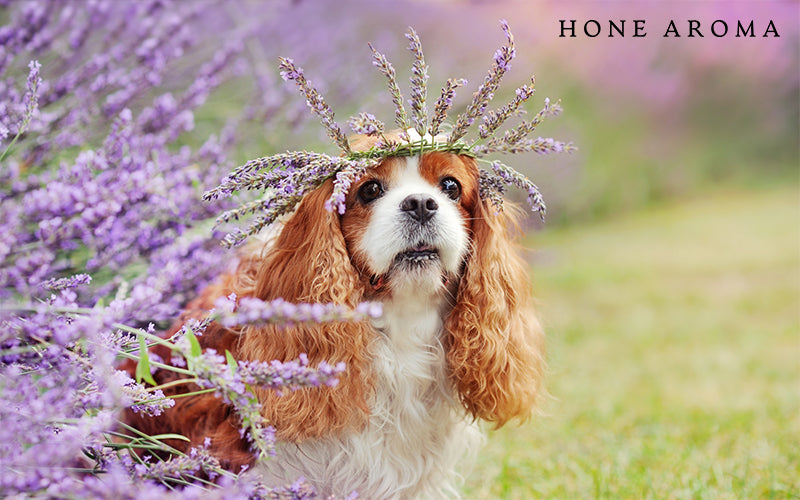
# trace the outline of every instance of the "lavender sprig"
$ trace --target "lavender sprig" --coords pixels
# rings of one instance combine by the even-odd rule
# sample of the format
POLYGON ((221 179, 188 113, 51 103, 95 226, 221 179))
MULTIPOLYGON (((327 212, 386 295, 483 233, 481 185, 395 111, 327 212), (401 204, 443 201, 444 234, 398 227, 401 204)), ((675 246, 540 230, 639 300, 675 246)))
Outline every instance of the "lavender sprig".
POLYGON ((295 304, 279 299, 267 302, 251 297, 243 297, 235 302, 235 297, 231 298, 224 297, 219 299, 215 305, 215 312, 212 316, 221 324, 227 327, 240 326, 250 324, 274 324, 285 325, 310 322, 320 323, 344 321, 360 321, 370 318, 378 318, 382 314, 380 303, 366 302, 358 305, 356 309, 351 309, 345 306, 336 304, 309 304, 305 303, 295 304))
POLYGON ((362 112, 358 115, 351 118, 348 122, 354 133, 372 136, 381 134, 385 131, 385 126, 381 121, 377 120, 375 116, 369 113, 362 112))
POLYGON ((335 387, 339 382, 339 377, 345 370, 345 363, 341 362, 334 365, 324 362, 319 363, 316 369, 309 368, 309 361, 306 354, 301 353, 297 360, 282 362, 274 360, 269 362, 245 361, 240 361, 237 370, 245 383, 271 389, 281 393, 286 390, 291 391, 307 387, 335 387))
POLYGON ((497 50, 494 56, 493 65, 484 81, 478 89, 466 111, 457 117, 456 123, 448 138, 448 144, 453 145, 467 133, 469 127, 473 124, 475 119, 484 114, 489 103, 492 99, 503 76, 510 67, 510 62, 515 56, 515 50, 514 39, 507 22, 502 19, 501 26, 507 38, 508 43, 497 50))
POLYGON ((213 479, 219 475, 219 471, 222 467, 218 460, 210 454, 209 449, 212 441, 208 437, 201 448, 192 447, 187 455, 175 456, 165 461, 157 461, 151 464, 136 464, 131 467, 133 476, 139 479, 146 479, 155 480, 164 484, 177 481, 181 482, 192 481, 201 471, 213 479))
POLYGON ((335 176, 334 187, 332 195, 325 203, 325 208, 329 211, 335 211, 340 215, 345 213, 346 207, 345 200, 348 192, 352 184, 362 177, 368 169, 378 165, 379 160, 361 159, 359 160, 353 160, 344 168, 338 171, 335 176))
POLYGON ((236 208, 227 211, 218 216, 215 222, 217 226, 232 220, 238 220, 243 217, 256 213, 260 213, 266 220, 266 224, 270 224, 282 215, 291 211, 294 206, 299 202, 307 191, 305 188, 297 191, 296 196, 281 195, 283 196, 270 196, 269 193, 262 198, 249 202, 247 202, 236 208))
MULTIPOLYGON (((552 138, 546 138, 538 137, 534 139, 528 138, 523 139, 511 144, 502 143, 490 152, 494 153, 517 154, 529 152, 534 152, 538 154, 548 154, 555 153, 572 152, 576 150, 573 144, 569 142, 558 141, 552 138)), ((479 150, 478 154, 482 156, 483 152, 479 150)))
POLYGON ((195 381, 199 387, 210 389, 226 403, 233 406, 241 420, 242 432, 250 441, 257 459, 267 458, 275 455, 275 430, 261 414, 261 404, 250 388, 257 385, 276 390, 295 390, 306 387, 335 386, 338 382, 338 376, 345 370, 343 362, 333 366, 323 362, 315 369, 309 367, 307 357, 303 355, 296 361, 279 362, 234 361, 223 356, 210 349, 199 353, 195 352, 189 335, 186 342, 177 343, 190 369, 197 377, 195 381))
POLYGON ((293 60, 281 57, 280 62, 281 75, 284 80, 293 80, 299 87, 301 93, 307 98, 307 104, 312 111, 320 117, 322 123, 325 128, 328 135, 340 148, 345 154, 350 153, 350 149, 349 142, 339 126, 334 120, 334 113, 316 89, 305 78, 302 68, 295 66, 293 60))
POLYGON ((170 398, 166 398, 162 390, 158 389, 149 392, 141 383, 138 383, 129 376, 127 372, 117 371, 114 376, 114 382, 121 388, 123 393, 128 400, 124 404, 134 412, 151 416, 159 416, 165 410, 174 406, 175 400, 170 398))
POLYGON ((506 183, 498 176, 484 169, 479 169, 479 194, 482 199, 488 199, 495 207, 500 212, 503 208, 503 202, 506 189, 506 183))
POLYGON ((425 62, 421 44, 418 34, 413 28, 409 28, 409 32, 405 36, 410 41, 409 48, 414 57, 414 61, 412 65, 411 88, 411 106, 412 114, 411 118, 416 131, 421 137, 425 135, 427 127, 427 110, 426 106, 427 92, 428 66, 425 62))
POLYGON ((208 350, 201 353, 193 353, 190 346, 186 345, 181 352, 186 359, 189 370, 197 376, 196 382, 198 386, 208 389, 213 389, 215 394, 225 402, 233 406, 241 420, 242 432, 247 431, 247 435, 258 458, 274 456, 275 432, 260 412, 261 406, 256 396, 248 389, 247 384, 237 366, 230 366, 224 356, 218 354, 213 350, 208 350))
POLYGON ((76 275, 64 278, 51 278, 42 283, 43 288, 50 291, 55 291, 72 288, 91 283, 92 279, 88 274, 81 273, 76 275))
MULTIPOLYGON (((529 147, 533 145, 531 143, 528 147, 524 142, 529 134, 533 132, 547 117, 557 116, 562 110, 559 100, 552 105, 549 98, 545 98, 544 106, 532 120, 523 122, 513 129, 506 131, 501 138, 494 137, 485 144, 475 146, 473 149, 476 155, 481 156, 496 152, 502 152, 513 153, 533 150, 529 147)), ((563 151, 569 151, 574 149, 564 143, 563 151)))
MULTIPOLYGON (((40 75, 41 64, 35 60, 29 63, 29 67, 30 71, 26 83, 26 93, 23 100, 24 112, 21 123, 17 127, 17 133, 9 144, 0 156, 0 161, 3 161, 19 138, 26 132, 34 115, 38 109, 39 105, 39 89, 43 81, 40 75)), ((4 140, 8 130, 0 124, 0 140, 4 140)))
POLYGON ((385 55, 380 53, 370 44, 368 44, 373 53, 374 60, 373 63, 386 77, 388 81, 388 85, 392 100, 395 106, 395 122, 402 132, 409 128, 408 117, 404 105, 404 100, 396 80, 396 73, 394 67, 388 60, 385 55))
POLYGON ((252 220, 244 231, 237 227, 223 237, 222 245, 227 248, 233 248, 239 246, 248 238, 257 234, 266 227, 272 224, 281 217, 291 212, 296 205, 302 200, 304 192, 295 196, 273 197, 247 204, 240 208, 229 211, 223 214, 217 221, 218 225, 221 220, 237 219, 250 212, 259 212, 262 214, 252 220))
POLYGON ((345 213, 345 196, 350 186, 362 176, 367 169, 377 164, 379 160, 366 158, 334 157, 323 154, 303 152, 294 152, 275 155, 251 161, 235 170, 222 181, 221 185, 205 193, 204 198, 208 200, 229 196, 239 190, 264 189, 266 194, 260 199, 249 202, 224 212, 216 220, 217 225, 255 213, 260 214, 244 231, 236 230, 225 237, 223 244, 228 247, 239 245, 248 237, 256 234, 265 227, 273 223, 280 217, 291 212, 307 193, 317 188, 329 178, 334 177, 334 191, 325 205, 327 210, 345 213))
POLYGON ((535 90, 535 78, 532 76, 530 85, 524 85, 518 88, 512 101, 496 111, 489 111, 483 118, 483 122, 479 127, 479 138, 484 139, 490 136, 511 116, 517 112, 520 106, 532 96, 535 90))
MULTIPOLYGON (((503 184, 508 185, 512 185, 528 193, 527 201, 532 210, 538 213, 543 221, 546 211, 546 207, 538 187, 534 184, 526 177, 512 168, 498 161, 495 161, 490 164, 491 171, 481 175, 481 187, 497 191, 497 186, 503 184)), ((500 196, 492 196, 491 199, 498 209, 502 209, 502 195, 500 196)))
POLYGON ((432 137, 436 137, 439 132, 440 127, 447 117, 447 113, 452 106, 456 88, 467 84, 467 79, 448 79, 442 89, 441 94, 434 107, 434 115, 431 120, 428 132, 432 137))
POLYGON ((335 171, 344 167, 350 160, 343 157, 335 157, 319 153, 303 151, 297 151, 277 154, 252 160, 234 170, 223 179, 220 185, 204 193, 203 197, 205 201, 228 197, 236 191, 255 189, 268 189, 280 183, 279 190, 290 195, 294 186, 309 183, 309 179, 314 178, 312 184, 316 185, 326 178, 332 176, 335 171))

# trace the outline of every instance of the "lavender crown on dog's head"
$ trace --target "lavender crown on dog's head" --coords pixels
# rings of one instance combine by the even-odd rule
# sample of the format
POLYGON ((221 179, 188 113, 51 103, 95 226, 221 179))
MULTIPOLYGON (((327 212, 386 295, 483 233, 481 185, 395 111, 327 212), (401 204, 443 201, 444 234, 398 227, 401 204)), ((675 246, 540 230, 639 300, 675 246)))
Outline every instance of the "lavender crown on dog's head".
POLYGON ((556 115, 561 111, 560 103, 545 99, 545 107, 530 120, 523 120, 515 127, 505 130, 501 136, 494 135, 510 117, 521 114, 520 106, 534 94, 534 81, 519 88, 510 102, 495 111, 487 109, 515 54, 514 39, 506 22, 500 21, 508 42, 495 52, 491 69, 464 112, 457 117, 455 123, 446 134, 441 132, 457 88, 467 84, 464 79, 448 79, 433 109, 433 116, 429 117, 427 110, 427 90, 428 70, 417 33, 411 28, 406 35, 410 42, 409 48, 413 55, 409 112, 405 107, 405 100, 397 83, 395 69, 385 56, 369 45, 373 52, 375 66, 386 76, 390 93, 395 106, 395 122, 400 131, 401 142, 387 140, 384 136, 385 125, 369 113, 361 113, 348 121, 354 133, 377 136, 381 139, 368 151, 352 151, 346 136, 334 119, 334 113, 319 93, 304 76, 303 70, 290 59, 280 58, 281 77, 296 83, 313 113, 318 115, 328 135, 342 151, 341 157, 303 151, 282 153, 250 161, 234 170, 220 185, 204 194, 205 200, 224 197, 241 190, 262 190, 265 194, 261 198, 224 213, 218 218, 218 224, 252 214, 258 214, 245 230, 236 230, 225 237, 225 246, 235 246, 285 214, 290 213, 305 194, 315 189, 328 179, 333 178, 334 190, 325 207, 330 210, 345 211, 345 196, 349 189, 368 169, 376 166, 389 156, 408 156, 431 151, 445 151, 473 157, 489 166, 480 170, 480 194, 501 210, 506 186, 513 185, 528 193, 528 202, 533 210, 544 217, 545 205, 537 187, 523 175, 511 167, 500 162, 484 160, 485 156, 494 153, 511 154, 525 152, 548 153, 573 151, 573 144, 540 137, 534 139, 528 137, 545 118, 556 115), (478 137, 471 141, 464 138, 479 117, 478 137))

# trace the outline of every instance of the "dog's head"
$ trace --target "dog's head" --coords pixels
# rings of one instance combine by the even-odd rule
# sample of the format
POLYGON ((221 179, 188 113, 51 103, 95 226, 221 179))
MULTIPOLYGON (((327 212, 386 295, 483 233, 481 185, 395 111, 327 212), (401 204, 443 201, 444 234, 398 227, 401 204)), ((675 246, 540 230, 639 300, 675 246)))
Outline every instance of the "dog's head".
POLYGON ((471 225, 479 199, 477 169, 472 159, 442 152, 433 152, 420 156, 389 158, 376 168, 370 171, 352 187, 346 199, 346 211, 341 217, 341 229, 354 268, 366 283, 366 295, 384 295, 413 293, 425 296, 443 291, 449 283, 459 278, 470 251, 471 225))
MULTIPOLYGON (((479 195, 479 173, 475 159, 449 152, 435 151, 408 157, 389 157, 352 185, 346 196, 346 210, 342 215, 324 208, 334 189, 330 180, 306 197, 285 224, 270 250, 252 262, 248 288, 239 292, 267 300, 278 298, 299 302, 331 302, 353 306, 365 300, 389 300, 400 294, 425 301, 437 296, 448 298, 441 341, 446 350, 449 379, 466 409, 475 416, 501 425, 513 417, 527 417, 540 390, 542 363, 542 334, 532 309, 527 267, 518 255, 509 233, 509 217, 479 195)), ((363 409, 370 390, 368 346, 374 335, 368 324, 335 323, 324 325, 298 325, 276 333, 282 340, 278 348, 263 331, 246 334, 241 356, 260 359, 291 358, 305 352, 312 361, 347 362, 348 370, 338 387, 319 396, 338 410, 331 412, 342 420, 322 422, 320 431, 349 424, 352 414, 344 415, 342 411, 363 409)), ((352 141, 355 150, 367 150, 376 139, 364 136, 352 141)), ((288 404, 287 399, 311 396, 288 395, 276 404, 288 404)), ((303 404, 299 403, 292 406, 300 412, 303 404)))

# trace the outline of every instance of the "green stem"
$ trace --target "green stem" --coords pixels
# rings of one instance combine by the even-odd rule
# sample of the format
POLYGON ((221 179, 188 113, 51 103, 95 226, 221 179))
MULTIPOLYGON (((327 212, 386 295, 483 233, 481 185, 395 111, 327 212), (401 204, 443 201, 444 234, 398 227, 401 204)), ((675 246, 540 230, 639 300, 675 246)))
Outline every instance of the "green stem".
POLYGON ((189 393, 185 393, 172 396, 169 396, 173 399, 174 399, 193 396, 197 395, 204 394, 216 391, 218 389, 212 388, 211 388, 199 391, 194 391, 189 393))
MULTIPOLYGON (((157 390, 161 390, 172 387, 185 384, 191 383, 195 383, 199 380, 196 377, 191 379, 181 379, 170 382, 157 386, 151 387, 146 390, 149 392, 154 392, 157 390)), ((161 400, 167 398, 159 398, 153 401, 161 400)))
MULTIPOLYGON (((168 365, 158 362, 150 360, 150 364, 153 366, 175 372, 187 375, 195 375, 192 371, 181 368, 168 365)), ((139 360, 139 356, 133 355, 123 352, 119 352, 118 356, 128 359, 139 360)))

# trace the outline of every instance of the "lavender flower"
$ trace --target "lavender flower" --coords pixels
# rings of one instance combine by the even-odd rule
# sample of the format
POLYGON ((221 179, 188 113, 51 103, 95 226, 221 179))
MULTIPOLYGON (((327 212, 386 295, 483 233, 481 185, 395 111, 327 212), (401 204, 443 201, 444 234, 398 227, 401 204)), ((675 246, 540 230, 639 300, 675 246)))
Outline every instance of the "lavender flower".
POLYGON ((368 135, 378 135, 383 133, 385 128, 384 124, 376 119, 375 116, 369 113, 361 113, 347 121, 354 133, 368 135))
POLYGON ((479 193, 481 198, 489 200, 499 212, 503 207, 503 199, 506 189, 506 184, 502 178, 484 169, 480 169, 479 174, 479 193))
POLYGON ((83 285, 91 283, 91 277, 86 274, 77 274, 68 278, 50 279, 42 283, 42 287, 50 291, 54 291, 77 287, 83 285))
MULTIPOLYGON (((147 388, 116 369, 118 358, 149 359, 150 369, 172 369, 186 376, 195 376, 184 367, 170 367, 139 348, 139 338, 158 343, 154 328, 137 328, 152 323, 164 328, 191 298, 225 268, 217 233, 209 234, 204 226, 216 214, 235 205, 223 197, 205 205, 199 200, 205 186, 212 186, 232 167, 231 150, 243 144, 244 131, 285 128, 287 123, 265 119, 287 109, 278 98, 267 104, 262 98, 283 92, 275 83, 263 84, 244 117, 231 119, 219 134, 208 135, 200 110, 218 86, 250 71, 242 41, 254 31, 244 32, 226 20, 227 13, 216 7, 166 0, 124 3, 101 0, 81 6, 68 2, 54 10, 39 2, 6 2, 0 34, 0 154, 0 230, 4 235, 0 248, 0 496, 16 498, 90 498, 121 497, 186 498, 223 496, 193 474, 218 475, 231 495, 312 499, 313 492, 299 484, 275 490, 228 473, 199 451, 185 457, 156 438, 133 433, 124 440, 117 439, 128 431, 114 419, 126 407, 143 414, 158 414, 173 404, 160 387, 147 388), (140 446, 176 457, 169 461, 141 461, 132 451, 140 446), (182 491, 169 491, 164 483, 186 486, 182 491), (82 472, 72 468, 78 463, 88 466, 82 472), (255 128, 253 119, 265 120, 255 128)), ((337 370, 323 365, 316 381, 333 384, 337 370)), ((262 426, 252 433, 256 440, 270 441, 270 427, 262 426)), ((303 383, 316 383, 310 368, 303 383)), ((250 8, 236 0, 235 11, 250 8)), ((296 117, 290 125, 295 128, 303 122, 296 117)), ((243 108, 250 98, 242 93, 243 108)))
POLYGON ((491 135, 511 116, 519 109, 520 105, 526 101, 533 95, 535 88, 535 78, 531 77, 531 86, 524 85, 516 90, 515 96, 511 102, 507 104, 497 111, 489 111, 483 118, 484 123, 479 126, 479 138, 484 139, 491 135))
POLYGON ((439 131, 439 128, 446 119, 448 110, 452 107, 456 87, 464 86, 468 83, 466 79, 448 79, 441 92, 440 98, 436 102, 434 110, 434 115, 429 126, 428 133, 435 138, 439 131))
POLYGON ((340 214, 344 214, 346 206, 345 203, 346 195, 349 190, 351 185, 360 179, 365 173, 367 169, 377 165, 378 162, 374 160, 358 160, 351 163, 347 166, 336 173, 333 192, 331 196, 325 203, 325 208, 330 211, 336 210, 340 214))
POLYGON ((390 93, 395 107, 395 121, 401 131, 406 131, 409 127, 407 114, 404 105, 404 100, 396 80, 396 73, 394 67, 388 60, 385 55, 380 53, 370 44, 368 44, 373 53, 374 60, 373 64, 386 76, 390 93))
POLYGON ((156 480, 162 483, 167 483, 179 480, 184 481, 194 479, 201 472, 206 474, 212 479, 218 475, 218 471, 222 468, 218 460, 209 453, 210 439, 207 438, 202 448, 192 448, 187 455, 177 456, 165 461, 157 461, 151 464, 139 464, 131 465, 134 477, 141 479, 147 479, 156 480))
POLYGON ((350 153, 350 148, 346 137, 334 120, 334 113, 327 104, 316 89, 305 79, 302 68, 295 66, 293 60, 281 57, 280 61, 281 75, 284 80, 292 80, 296 82, 299 87, 301 92, 307 98, 307 104, 311 110, 321 118, 322 123, 328 134, 340 148, 345 153, 350 153))
POLYGON ((208 191, 204 195, 204 200, 212 200, 227 197, 238 190, 265 190, 273 188, 281 194, 290 194, 306 190, 306 185, 315 188, 326 179, 334 175, 336 171, 351 164, 352 160, 341 157, 334 157, 324 154, 303 151, 299 152, 282 153, 249 161, 244 165, 237 168, 224 178, 219 186, 208 191))
POLYGON ((493 65, 484 81, 478 89, 466 111, 457 118, 456 123, 448 138, 448 145, 454 145, 466 134, 469 127, 473 124, 475 119, 483 114, 494 95, 502 77, 510 67, 510 62, 515 56, 514 39, 507 22, 503 19, 501 26, 507 38, 507 44, 496 51, 494 58, 493 65))
MULTIPOLYGON (((528 196, 527 200, 532 210, 538 213, 543 221, 546 210, 546 206, 537 186, 524 176, 512 168, 497 161, 491 163, 492 172, 488 176, 494 178, 494 180, 485 180, 482 176, 482 185, 491 188, 501 183, 508 185, 513 185, 527 192, 528 196)), ((496 207, 501 209, 502 197, 492 199, 496 207)))
POLYGON ((306 354, 301 354, 298 360, 285 362, 273 361, 268 363, 262 362, 240 362, 238 371, 246 384, 257 385, 275 390, 280 392, 284 390, 295 390, 305 387, 318 387, 322 386, 335 387, 338 383, 338 376, 345 371, 345 364, 340 362, 334 366, 322 361, 315 370, 308 367, 308 360, 306 354))
POLYGON ((544 107, 532 120, 523 122, 512 130, 507 130, 501 138, 493 137, 484 145, 478 145, 473 148, 473 152, 478 156, 483 156, 487 154, 498 152, 509 153, 516 153, 535 150, 540 153, 570 151, 574 149, 572 145, 551 140, 527 141, 527 136, 535 130, 547 117, 556 116, 562 111, 560 101, 551 104, 550 99, 546 97, 544 107), (554 146, 550 148, 543 147, 548 142, 554 146))
POLYGON ((218 217, 217 225, 252 214, 259 214, 244 231, 236 228, 225 237, 223 244, 229 247, 239 245, 248 237, 253 235, 274 222, 281 216, 291 212, 304 195, 317 188, 330 177, 335 177, 333 194, 325 206, 330 211, 336 210, 341 214, 345 210, 344 197, 352 183, 358 180, 367 169, 377 164, 379 160, 360 158, 334 157, 323 154, 303 152, 294 152, 274 155, 270 157, 253 160, 235 170, 224 179, 221 185, 207 192, 203 197, 208 200, 229 196, 235 192, 241 190, 264 189, 265 193, 261 198, 227 211, 218 217))
POLYGON ((410 41, 409 49, 415 58, 412 66, 411 89, 411 99, 412 121, 419 136, 424 136, 427 128, 427 111, 426 104, 428 72, 428 67, 425 63, 420 40, 417 33, 413 28, 409 28, 406 38, 410 41))
POLYGON ((274 456, 275 431, 261 414, 261 404, 248 387, 252 385, 260 385, 273 389, 286 389, 295 390, 302 387, 317 387, 321 385, 335 385, 338 375, 345 369, 342 364, 332 367, 323 362, 316 370, 308 368, 308 360, 303 356, 297 361, 284 362, 274 361, 268 363, 243 361, 233 362, 218 354, 213 350, 197 353, 190 342, 178 342, 178 346, 186 360, 190 371, 196 375, 195 382, 201 387, 215 390, 215 394, 234 407, 242 423, 242 431, 252 443, 252 447, 258 458, 274 456))
POLYGON ((173 399, 166 398, 161 389, 156 389, 152 391, 148 391, 142 384, 138 383, 129 376, 127 372, 117 371, 114 377, 116 385, 121 388, 123 393, 127 399, 124 404, 135 412, 153 416, 158 416, 166 409, 173 407, 175 403, 173 399))
POLYGON ((27 79, 26 86, 27 91, 25 96, 26 120, 20 130, 21 134, 27 126, 27 122, 29 122, 32 115, 37 108, 38 110, 39 90, 43 80, 40 75, 41 64, 37 61, 34 60, 29 63, 30 72, 27 79))
POLYGON ((335 304, 293 304, 281 299, 276 299, 270 302, 264 302, 259 299, 250 297, 243 297, 234 304, 229 298, 220 298, 215 305, 215 319, 224 326, 229 327, 251 324, 276 324, 283 325, 308 322, 321 323, 340 321, 360 321, 370 318, 380 317, 381 309, 379 304, 369 302, 361 304, 354 310, 344 306, 335 304))
MULTIPOLYGON (((27 79, 26 86, 27 91, 22 102, 24 113, 21 121, 17 126, 17 132, 11 142, 0 156, 0 161, 3 161, 19 138, 26 132, 31 121, 39 106, 39 89, 43 81, 40 75, 41 64, 36 60, 29 62, 29 67, 30 71, 27 79)), ((0 139, 1 140, 8 136, 8 130, 7 126, 3 125, 3 135, 0 139)))

